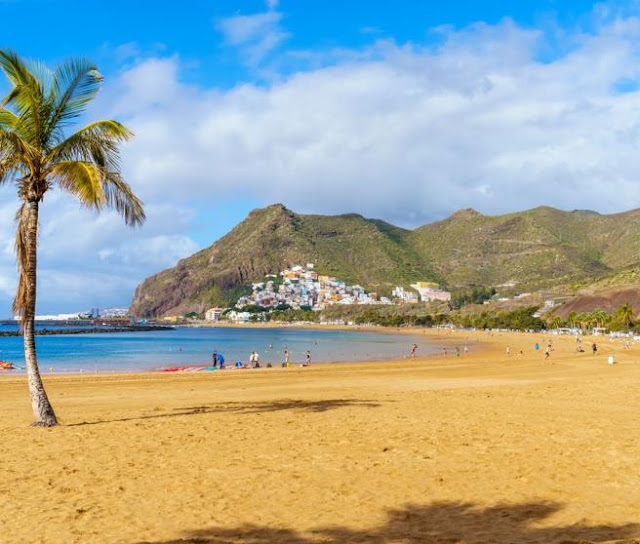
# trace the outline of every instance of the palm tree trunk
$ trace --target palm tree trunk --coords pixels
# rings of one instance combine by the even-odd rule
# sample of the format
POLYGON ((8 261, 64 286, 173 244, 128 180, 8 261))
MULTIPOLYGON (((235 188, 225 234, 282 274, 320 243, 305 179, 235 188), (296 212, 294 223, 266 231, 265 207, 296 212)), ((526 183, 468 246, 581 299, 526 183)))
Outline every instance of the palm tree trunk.
POLYGON ((26 365, 32 408, 36 419, 33 425, 37 426, 50 427, 58 424, 56 416, 45 391, 38 367, 35 340, 36 281, 37 277, 37 245, 39 204, 36 200, 28 203, 28 220, 26 238, 26 260, 23 264, 26 268, 26 298, 24 312, 22 318, 23 334, 26 365))

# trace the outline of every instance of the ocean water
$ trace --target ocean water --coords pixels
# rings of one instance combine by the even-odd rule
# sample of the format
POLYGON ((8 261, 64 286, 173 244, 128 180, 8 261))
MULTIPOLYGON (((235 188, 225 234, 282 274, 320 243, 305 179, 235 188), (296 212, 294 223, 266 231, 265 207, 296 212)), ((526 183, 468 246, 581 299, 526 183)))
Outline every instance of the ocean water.
MULTIPOLYGON (((436 353, 441 347, 421 337, 373 331, 347 330, 321 330, 298 328, 260 328, 179 327, 170 330, 138 332, 49 336, 36 336, 36 342, 40 367, 43 373, 112 372, 145 371, 178 366, 209 365, 213 349, 223 354, 227 365, 232 365, 237 361, 248 361, 251 351, 259 351, 261 365, 271 362, 275 366, 282 363, 284 348, 288 347, 291 364, 303 363, 307 349, 311 352, 312 362, 376 361, 402 358, 409 355, 411 343, 418 343, 418 354, 436 353)), ((0 337, 0 360, 6 360, 20 367, 24 365, 22 337, 0 337)), ((15 325, 0 325, 0 330, 15 330, 15 325)))

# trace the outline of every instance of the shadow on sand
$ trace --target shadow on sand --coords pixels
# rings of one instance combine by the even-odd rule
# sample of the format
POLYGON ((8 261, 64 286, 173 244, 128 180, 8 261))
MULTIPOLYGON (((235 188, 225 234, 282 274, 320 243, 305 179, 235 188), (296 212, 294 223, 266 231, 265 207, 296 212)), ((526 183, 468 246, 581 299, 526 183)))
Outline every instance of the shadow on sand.
POLYGON ((561 504, 544 502, 510 505, 498 505, 486 508, 467 503, 440 502, 425 506, 411 505, 404 508, 389 511, 387 521, 381 525, 365 530, 336 527, 319 528, 309 532, 301 533, 294 529, 274 528, 246 525, 233 528, 212 528, 187 532, 175 540, 147 541, 137 544, 271 544, 275 543, 292 544, 356 544, 485 544, 492 543, 509 544, 566 544, 611 543, 640 544, 640 540, 635 540, 640 534, 640 524, 633 523, 617 526, 606 526, 574 525, 563 527, 535 527, 540 523, 562 509, 561 504))
POLYGON ((283 411, 316 412, 324 412, 335 409, 349 407, 357 407, 374 408, 382 405, 377 402, 349 399, 336 399, 316 401, 286 400, 263 402, 233 402, 202 405, 193 407, 177 408, 168 413, 157 413, 124 418, 67 424, 68 427, 92 425, 98 425, 117 422, 138 421, 153 419, 177 417, 202 414, 222 414, 227 413, 256 414, 283 411))

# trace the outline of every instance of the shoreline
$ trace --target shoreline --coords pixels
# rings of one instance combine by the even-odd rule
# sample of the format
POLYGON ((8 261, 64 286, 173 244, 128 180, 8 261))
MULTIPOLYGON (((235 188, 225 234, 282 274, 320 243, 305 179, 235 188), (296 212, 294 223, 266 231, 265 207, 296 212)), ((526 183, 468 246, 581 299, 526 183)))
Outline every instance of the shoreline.
MULTIPOLYGON (((387 359, 357 359, 349 361, 316 361, 311 364, 313 368, 320 366, 353 365, 368 365, 395 364, 405 362, 424 362, 443 357, 440 347, 452 348, 457 345, 463 347, 471 331, 457 331, 449 329, 442 329, 411 327, 404 327, 397 332, 394 328, 374 326, 358 326, 358 331, 362 332, 383 333, 391 335, 403 335, 412 336, 416 338, 429 337, 429 341, 437 351, 420 355, 419 350, 415 359, 411 358, 409 345, 407 349, 407 354, 403 357, 387 359)), ((237 371, 265 372, 270 371, 283 371, 301 367, 302 361, 292 362, 289 369, 283 369, 279 363, 273 363, 272 368, 267 368, 263 362, 259 369, 249 368, 239 369, 232 366, 230 362, 224 370, 209 371, 205 372, 195 369, 209 365, 194 363, 175 363, 167 368, 188 367, 184 370, 175 372, 165 372, 162 368, 125 370, 95 369, 88 368, 81 371, 74 369, 67 371, 52 371, 46 370, 53 365, 40 363, 40 371, 43 376, 91 377, 104 375, 109 376, 122 375, 127 376, 141 374, 159 375, 204 374, 226 374, 237 371)), ((354 332, 354 326, 321 326, 291 325, 286 328, 294 328, 354 332)), ((26 375, 26 370, 22 367, 11 370, 0 371, 0 380, 5 380, 13 377, 17 379, 26 375)), ((474 346, 473 353, 478 353, 485 342, 476 341, 469 344, 474 346)), ((254 326, 267 324, 252 324, 252 328, 261 328, 272 329, 281 327, 261 326, 254 326)), ((451 352, 448 358, 452 359, 456 356, 451 352)), ((470 355, 464 355, 461 350, 460 359, 470 355)), ((243 325, 229 328, 242 329, 243 325)))
MULTIPOLYGON (((387 327, 361 325, 356 327, 340 325, 294 324, 283 328, 329 330, 371 332, 412 336, 418 339, 426 337, 432 345, 447 348, 447 357, 440 351, 423 354, 418 350, 417 358, 411 359, 408 346, 406 356, 389 359, 358 359, 350 361, 314 361, 311 368, 326 367, 336 367, 352 365, 362 368, 367 365, 382 365, 442 361, 463 360, 471 356, 481 355, 503 342, 505 338, 511 338, 514 346, 526 340, 527 344, 540 343, 539 355, 542 359, 544 351, 543 338, 575 343, 576 337, 569 335, 554 335, 546 331, 527 332, 519 331, 495 331, 416 327, 402 327, 398 329, 387 327), (469 346, 469 353, 461 352, 459 357, 449 350, 456 346, 464 347, 469 346)), ((266 368, 266 363, 262 361, 260 369, 248 368, 234 368, 229 362, 223 371, 206 371, 196 370, 209 365, 204 363, 175 363, 164 367, 126 370, 116 369, 94 369, 88 368, 81 371, 75 369, 51 372, 46 369, 52 365, 40 365, 41 375, 48 377, 78 377, 152 375, 226 375, 247 372, 252 373, 287 371, 298 369, 305 372, 311 369, 302 368, 302 361, 291 362, 290 369, 282 369, 280 363, 273 363, 272 368, 266 368), (186 366, 185 370, 174 372, 164 372, 162 368, 176 368, 186 366)), ((619 344, 626 339, 586 335, 581 337, 587 350, 593 341, 602 346, 619 344)), ((25 369, 21 367, 13 370, 0 371, 0 381, 25 378, 25 369)), ((267 329, 282 328, 270 324, 249 324, 248 328, 267 329)), ((241 329, 248 326, 244 324, 230 326, 226 325, 214 327, 241 329)), ((609 349, 606 354, 617 354, 621 348, 609 349)), ((519 351, 513 347, 513 355, 516 360, 519 351)), ((601 357, 606 352, 601 351, 601 357)))

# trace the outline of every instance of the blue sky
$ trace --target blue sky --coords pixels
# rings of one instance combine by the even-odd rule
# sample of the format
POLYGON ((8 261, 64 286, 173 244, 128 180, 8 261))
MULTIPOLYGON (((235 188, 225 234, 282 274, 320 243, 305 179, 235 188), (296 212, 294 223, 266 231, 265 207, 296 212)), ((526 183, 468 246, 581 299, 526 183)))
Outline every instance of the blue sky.
MULTIPOLYGON (((4 20, 17 21, 24 17, 25 6, 33 6, 40 11, 36 20, 30 19, 28 31, 17 25, 6 25, 1 42, 25 55, 54 62, 68 56, 84 55, 96 60, 106 74, 116 73, 135 57, 178 54, 189 64, 183 75, 186 81, 209 86, 228 87, 256 79, 256 74, 240 62, 235 48, 226 46, 223 34, 216 31, 216 23, 235 16, 251 16, 265 11, 265 2, 261 0, 160 2, 147 0, 98 2, 39 0, 0 0, 0 14, 4 20), (53 27, 56 31, 54 37, 49 34, 53 27)), ((570 29, 578 25, 588 29, 593 13, 594 1, 520 0, 516 2, 477 1, 427 2, 411 0, 380 1, 364 0, 339 1, 335 0, 283 0, 272 5, 278 10, 286 37, 278 50, 324 50, 367 47, 375 39, 392 39, 398 42, 434 43, 440 40, 436 28, 448 25, 459 28, 481 21, 492 25, 508 17, 525 27, 540 28, 560 27, 570 29)), ((623 11, 632 10, 632 6, 625 2, 599 4, 623 11)), ((284 71, 295 68, 296 62, 290 61, 284 71)))
MULTIPOLYGON (((639 169, 640 8, 638 2, 536 1, 502 2, 332 1, 261 1, 105 2, 0 0, 0 16, 4 22, 0 45, 52 64, 73 54, 94 58, 107 80, 93 111, 96 117, 114 117, 134 128, 136 139, 124 152, 125 176, 145 200, 150 221, 143 229, 130 232, 113 213, 96 219, 59 194, 46 201, 42 229, 40 312, 127 305, 137 282, 218 239, 254 208, 279 201, 304 214, 357 212, 410 227, 441 218, 461 207, 475 207, 484 213, 496 214, 547 204, 565 209, 591 208, 608 214, 640 205, 635 174, 639 169), (28 9, 37 10, 38 16, 23 24, 28 9)), ((8 314, 15 278, 12 249, 13 194, 5 189, 0 194, 0 315, 8 314)))

